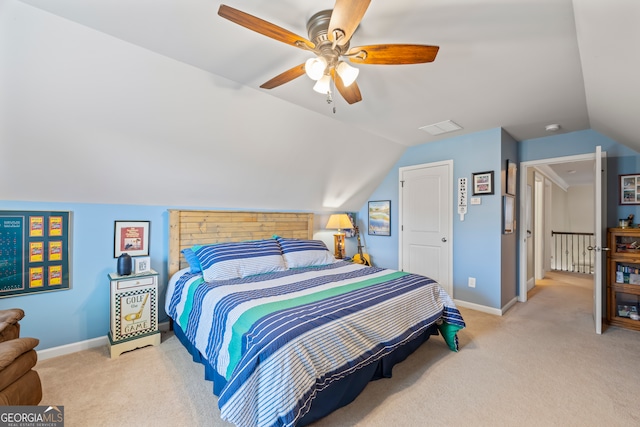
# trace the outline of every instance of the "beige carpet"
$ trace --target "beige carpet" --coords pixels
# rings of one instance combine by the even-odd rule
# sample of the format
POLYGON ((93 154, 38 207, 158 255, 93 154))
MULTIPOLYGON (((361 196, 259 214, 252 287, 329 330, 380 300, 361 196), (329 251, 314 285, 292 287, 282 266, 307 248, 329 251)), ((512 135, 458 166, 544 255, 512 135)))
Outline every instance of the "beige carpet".
MULTIPOLYGON (((601 336, 595 335, 591 313, 592 295, 588 282, 557 274, 554 281, 544 280, 532 291, 528 304, 517 304, 503 318, 461 308, 468 326, 459 335, 462 350, 458 353, 450 352, 440 337, 434 337, 394 370, 394 378, 371 382, 356 401, 312 425, 316 427, 343 426, 619 426, 640 425, 640 333, 609 327, 601 336)), ((110 359, 106 348, 98 348, 39 362, 36 368, 41 375, 44 389, 43 405, 64 405, 66 427, 107 426, 230 426, 220 419, 211 383, 204 381, 202 365, 194 363, 175 337, 167 332, 160 347, 149 347, 126 353, 115 359, 110 359)))

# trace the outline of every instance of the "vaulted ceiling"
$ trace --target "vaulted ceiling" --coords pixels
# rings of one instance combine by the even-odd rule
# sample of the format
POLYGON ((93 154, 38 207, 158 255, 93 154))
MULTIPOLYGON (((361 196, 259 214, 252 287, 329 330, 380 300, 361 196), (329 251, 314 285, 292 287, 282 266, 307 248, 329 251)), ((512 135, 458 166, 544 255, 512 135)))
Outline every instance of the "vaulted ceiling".
MULTIPOLYGON (((435 62, 415 65, 356 65, 360 70, 357 82, 364 100, 350 106, 337 94, 331 103, 312 90, 313 82, 304 75, 272 90, 261 89, 259 85, 310 58, 309 52, 278 42, 219 17, 220 0, 0 0, 0 106, 3 155, 0 159, 0 181, 7 184, 14 176, 24 176, 18 183, 0 187, 0 199, 68 201, 305 210, 360 209, 407 147, 473 132, 502 127, 518 141, 548 136, 547 124, 560 124, 559 133, 591 128, 640 152, 640 86, 637 82, 640 2, 625 0, 373 0, 352 39, 351 46, 390 43, 414 43, 440 46, 435 62), (463 129, 434 136, 419 128, 450 119, 463 129), (134 183, 139 192, 121 190, 134 183)), ((333 0, 223 0, 227 4, 307 38, 306 22, 315 12, 335 6, 333 0)))
MULTIPOLYGON (((418 128, 450 119, 464 128, 457 135, 501 126, 517 140, 546 136, 545 125, 557 123, 564 132, 592 128, 629 147, 640 150, 640 131, 638 122, 640 86, 635 75, 640 67, 640 56, 635 54, 640 38, 640 3, 630 0, 373 0, 350 44, 415 43, 441 46, 434 63, 399 66, 361 65, 358 82, 364 101, 348 106, 339 96, 328 106, 324 96, 312 91, 312 81, 305 76, 271 90, 258 89, 294 104, 408 146, 443 138, 451 135, 432 136, 418 128)), ((248 30, 217 16, 220 1, 200 0, 22 0, 27 3, 134 44, 253 88, 309 58, 309 53, 248 30)), ((227 0, 225 4, 271 22, 306 38, 306 22, 315 12, 335 6, 332 0, 297 0, 269 1, 227 0)))

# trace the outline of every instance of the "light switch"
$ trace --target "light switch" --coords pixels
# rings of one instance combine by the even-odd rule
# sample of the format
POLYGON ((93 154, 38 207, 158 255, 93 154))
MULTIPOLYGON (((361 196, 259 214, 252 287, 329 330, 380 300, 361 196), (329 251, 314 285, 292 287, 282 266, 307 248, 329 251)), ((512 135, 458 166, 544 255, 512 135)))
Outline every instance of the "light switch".
POLYGON ((481 203, 481 198, 479 197, 474 197, 470 199, 471 203, 471 205, 480 205, 481 203))

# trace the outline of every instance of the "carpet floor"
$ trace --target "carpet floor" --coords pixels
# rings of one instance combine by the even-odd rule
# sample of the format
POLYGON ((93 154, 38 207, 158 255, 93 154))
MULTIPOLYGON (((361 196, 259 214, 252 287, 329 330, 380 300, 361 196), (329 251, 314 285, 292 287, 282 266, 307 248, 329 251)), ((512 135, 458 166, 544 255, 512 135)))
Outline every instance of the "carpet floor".
MULTIPOLYGON (((517 304, 502 317, 460 308, 468 327, 459 333, 460 353, 450 352, 441 337, 433 337, 406 360, 394 368, 393 378, 373 381, 353 403, 314 423, 312 427, 355 426, 605 426, 640 425, 640 333, 612 327, 606 328, 602 335, 595 335, 592 314, 592 293, 588 277, 558 274, 550 279, 538 282, 527 303, 517 304)), ((200 426, 223 427, 232 425, 221 420, 211 383, 204 380, 203 367, 194 362, 172 332, 163 333, 162 345, 134 350, 111 360, 106 346, 41 361, 36 366, 43 383, 42 405, 64 405, 66 427, 107 426, 200 426)))

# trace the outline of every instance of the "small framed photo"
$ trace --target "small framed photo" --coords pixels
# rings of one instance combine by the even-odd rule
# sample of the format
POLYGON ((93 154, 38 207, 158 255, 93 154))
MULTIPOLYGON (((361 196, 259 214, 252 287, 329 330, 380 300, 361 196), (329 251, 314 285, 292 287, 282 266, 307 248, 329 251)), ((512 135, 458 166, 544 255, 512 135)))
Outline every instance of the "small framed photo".
POLYGON ((148 272, 151 270, 150 263, 150 257, 134 257, 133 260, 134 274, 138 274, 148 272))
POLYGON ((515 196, 516 194, 516 185, 517 167, 516 163, 512 162, 511 160, 507 160, 506 187, 506 193, 515 196))
POLYGON ((382 201, 368 201, 368 235, 390 236, 390 200, 386 200, 382 201))
POLYGON ((149 239, 150 221, 115 221, 114 232, 114 258, 118 258, 121 254, 126 253, 133 257, 138 256, 149 256, 149 239))
POLYGON ((504 195, 503 198, 503 223, 504 221, 503 230, 503 234, 512 234, 515 230, 515 197, 510 195, 504 195))
POLYGON ((636 205, 640 204, 640 175, 634 174, 629 174, 627 175, 620 175, 620 200, 619 205, 636 205))
POLYGON ((486 172, 481 172, 472 174, 473 195, 490 195, 494 194, 494 171, 488 171, 486 172))

